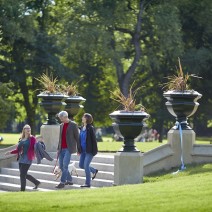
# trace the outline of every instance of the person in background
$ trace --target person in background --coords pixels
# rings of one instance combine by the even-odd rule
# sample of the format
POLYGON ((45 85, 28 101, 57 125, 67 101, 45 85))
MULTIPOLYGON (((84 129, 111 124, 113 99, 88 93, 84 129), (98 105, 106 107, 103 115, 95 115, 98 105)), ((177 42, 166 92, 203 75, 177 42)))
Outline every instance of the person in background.
POLYGON ((86 178, 85 184, 80 186, 83 187, 90 187, 91 177, 91 171, 93 174, 92 181, 96 176, 96 175, 98 172, 98 170, 93 168, 94 167, 90 167, 90 164, 93 158, 97 153, 98 149, 97 148, 97 143, 94 128, 92 125, 93 119, 92 115, 88 113, 85 113, 82 118, 82 123, 83 125, 80 131, 80 148, 78 149, 79 155, 80 153, 79 167, 85 170, 86 178))
POLYGON ((19 161, 20 178, 21 186, 21 191, 25 191, 26 185, 26 179, 30 181, 35 184, 35 187, 32 189, 37 189, 40 184, 40 181, 39 181, 32 176, 28 174, 28 171, 30 167, 35 156, 34 149, 34 148, 36 141, 35 137, 31 135, 31 128, 29 125, 25 125, 23 128, 22 133, 20 140, 16 149, 10 152, 7 152, 5 153, 6 155, 11 154, 17 154, 18 156, 17 160, 19 161))
POLYGON ((71 121, 68 117, 68 113, 65 111, 61 111, 58 115, 59 118, 62 123, 60 124, 60 128, 59 141, 57 150, 59 161, 59 166, 62 172, 60 183, 55 187, 59 189, 64 188, 65 185, 73 185, 72 178, 68 170, 68 166, 70 162, 71 158, 71 154, 75 153, 77 152, 77 148, 79 145, 79 130, 77 124, 73 121, 71 121))

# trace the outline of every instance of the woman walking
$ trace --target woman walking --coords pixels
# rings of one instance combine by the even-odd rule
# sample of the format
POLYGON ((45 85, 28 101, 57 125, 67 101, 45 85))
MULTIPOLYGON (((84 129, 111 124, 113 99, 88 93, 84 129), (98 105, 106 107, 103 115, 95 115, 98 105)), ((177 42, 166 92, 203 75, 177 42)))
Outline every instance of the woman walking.
POLYGON ((29 125, 25 125, 23 128, 22 133, 20 140, 16 149, 10 152, 7 152, 5 153, 6 155, 11 154, 17 154, 18 156, 17 160, 19 161, 20 180, 21 184, 21 191, 25 191, 26 185, 26 179, 27 179, 36 185, 35 186, 33 189, 37 189, 40 183, 41 182, 37 180, 32 176, 27 173, 34 158, 35 157, 34 148, 36 141, 35 137, 31 135, 31 128, 29 125))
POLYGON ((96 176, 96 175, 98 172, 98 170, 92 167, 90 167, 90 164, 93 158, 97 153, 97 143, 95 135, 94 128, 92 125, 93 119, 92 115, 88 113, 85 113, 82 118, 82 123, 83 125, 80 131, 80 147, 78 150, 78 151, 80 155, 79 167, 85 170, 86 178, 85 184, 80 186, 83 187, 90 187, 91 177, 91 171, 93 174, 92 181, 96 176))

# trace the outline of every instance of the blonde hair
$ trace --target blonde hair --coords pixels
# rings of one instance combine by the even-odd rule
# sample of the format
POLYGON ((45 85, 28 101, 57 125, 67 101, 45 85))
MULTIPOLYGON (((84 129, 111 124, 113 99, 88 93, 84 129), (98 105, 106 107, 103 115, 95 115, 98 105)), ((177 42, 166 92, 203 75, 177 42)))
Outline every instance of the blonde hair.
MULTIPOLYGON (((27 124, 25 125, 24 126, 22 130, 21 139, 25 138, 25 131, 23 131, 27 128, 31 128, 30 129, 32 128, 27 124)), ((28 139, 31 135, 31 132, 30 135, 29 134, 28 139)))

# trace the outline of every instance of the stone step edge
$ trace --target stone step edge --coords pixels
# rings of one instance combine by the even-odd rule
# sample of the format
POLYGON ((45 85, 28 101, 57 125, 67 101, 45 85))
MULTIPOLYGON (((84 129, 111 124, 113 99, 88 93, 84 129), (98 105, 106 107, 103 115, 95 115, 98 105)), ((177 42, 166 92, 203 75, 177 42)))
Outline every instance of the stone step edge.
MULTIPOLYGON (((51 174, 52 179, 57 177, 53 174, 53 167, 52 167, 49 165, 40 165, 32 164, 29 170, 29 171, 33 171, 41 173, 41 172, 45 174, 46 173, 50 176, 49 174, 51 174)), ((98 174, 96 179, 109 180, 114 180, 114 172, 104 171, 98 170, 98 174)), ((18 170, 18 165, 15 161, 13 164, 12 162, 12 167, 6 168, 4 168, 4 170, 7 169, 11 170, 12 169, 18 170)), ((85 177, 85 171, 82 169, 77 169, 78 176, 85 177)), ((72 175, 72 177, 77 177, 75 172, 73 172, 72 175)), ((93 176, 93 174, 90 175, 93 176)))
MULTIPOLYGON (((39 180, 41 183, 41 187, 37 188, 40 189, 42 189, 47 190, 44 188, 42 188, 42 183, 46 183, 53 184, 55 186, 59 184, 59 182, 57 181, 52 181, 40 179, 36 179, 39 180)), ((11 178, 19 180, 21 179, 17 176, 14 176, 10 175, 0 174, 0 177, 11 178)), ((69 189, 77 189, 81 188, 79 184, 72 184, 74 185, 69 185, 69 188, 68 187, 66 188, 69 189)), ((18 185, 20 188, 20 185, 15 183, 11 183, 11 184, 18 185)), ((46 189, 49 190, 58 190, 55 188, 53 189, 46 189)), ((89 187, 92 188, 97 188, 99 187, 91 186, 93 187, 89 187)), ((0 180, 0 184, 5 183, 7 182, 1 182, 0 180)), ((36 191, 35 189, 34 191, 36 191)))
MULTIPOLYGON (((58 181, 46 180, 38 178, 37 181, 38 179, 41 183, 44 182, 42 183, 47 183, 57 185, 59 182, 58 181)), ((0 174, 0 177, 11 178, 20 180, 20 177, 18 176, 8 175, 4 174, 0 174)), ((75 183, 73 186, 76 186, 77 187, 75 183)))
MULTIPOLYGON (((53 171, 53 169, 55 166, 56 165, 42 164, 44 163, 40 164, 32 163, 32 166, 35 166, 48 167, 52 168, 53 171)), ((111 171, 112 172, 108 171, 105 171, 97 170, 101 173, 111 174, 115 173, 111 171)), ((76 170, 78 171, 82 170, 80 171, 84 171, 85 170, 77 167, 76 166, 76 170)), ((16 162, 12 162, 12 164, 14 164, 18 166, 18 163, 16 162)), ((4 168, 3 166, 2 168, 4 168)))
MULTIPOLYGON (((100 154, 100 152, 96 154, 93 158, 98 158, 96 157, 103 158, 112 158, 113 159, 114 158, 114 154, 108 154, 105 152, 101 152, 100 154)), ((49 155, 53 157, 56 157, 57 156, 57 152, 48 152, 49 155)), ((73 154, 72 155, 76 157, 81 157, 75 153, 73 154)))
MULTIPOLYGON (((2 190, 2 185, 4 187, 19 188, 20 190, 20 185, 19 184, 15 184, 11 183, 0 182, 0 186, 2 190)), ((46 191, 44 192, 49 191, 56 191, 54 190, 41 188, 37 188, 39 189, 34 190, 32 186, 26 186, 26 190, 29 191, 34 191, 34 192, 39 191, 46 191)), ((11 191, 10 189, 9 191, 11 191)))
MULTIPOLYGON (((100 165, 114 167, 114 164, 97 162, 91 162, 90 166, 91 164, 91 166, 100 165)), ((71 160, 70 163, 70 164, 74 162, 77 164, 79 164, 79 161, 75 160, 71 160)), ((43 163, 41 162, 40 164, 45 164, 45 161, 47 161, 48 163, 48 160, 44 158, 44 160, 43 158, 44 162, 43 163)), ((49 161, 54 164, 53 167, 55 165, 56 161, 56 159, 53 160, 55 161, 49 161)), ((35 160, 33 160, 33 164, 35 164, 40 165, 36 163, 38 162, 35 160)), ((58 165, 58 162, 57 163, 58 165)))
MULTIPOLYGON (((51 173, 47 172, 43 172, 30 170, 27 172, 32 173, 44 174, 46 175, 55 176, 51 173)), ((95 181, 104 182, 113 183, 113 180, 100 179, 96 178, 95 177, 95 181)), ((4 169, 11 171, 10 170, 12 171, 19 172, 19 169, 9 168, 1 168, 4 169)), ((72 176, 72 178, 79 178, 85 180, 85 177, 83 177, 77 176, 79 177, 75 176, 72 176)))
MULTIPOLYGON (((53 171, 54 166, 53 165, 43 164, 35 164, 34 162, 30 168, 32 167, 32 169, 34 165, 35 166, 48 167, 52 168, 53 171)), ((114 172, 110 171, 104 171, 98 170, 98 173, 107 174, 115 175, 114 174, 114 172)), ((85 172, 84 171, 84 170, 80 168, 76 168, 76 170, 80 172, 81 171, 85 172)), ((16 165, 16 163, 18 167, 18 163, 17 162, 13 162, 11 163, 16 165)), ((48 173, 49 173, 49 171, 45 171, 48 173)), ((16 166, 15 168, 17 168, 16 166)), ((44 170, 43 172, 45 172, 44 170)))

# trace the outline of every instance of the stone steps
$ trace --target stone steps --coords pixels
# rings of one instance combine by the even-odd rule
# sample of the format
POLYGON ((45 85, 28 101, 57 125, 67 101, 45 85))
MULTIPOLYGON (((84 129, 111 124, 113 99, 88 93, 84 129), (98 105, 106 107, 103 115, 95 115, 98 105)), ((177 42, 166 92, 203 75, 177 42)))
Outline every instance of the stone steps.
MULTIPOLYGON (((114 165, 112 164, 103 163, 91 162, 90 166, 92 166, 94 168, 98 169, 99 171, 114 172, 114 165)), ((45 159, 43 159, 42 162, 42 164, 44 164, 52 166, 52 170, 54 167, 56 162, 56 158, 54 161, 49 161, 45 159)), ((81 169, 77 167, 79 167, 79 162, 77 161, 75 161, 75 164, 76 168, 81 169)), ((70 163, 74 162, 72 159, 70 163)), ((36 160, 35 163, 33 164, 36 164, 36 160)), ((58 163, 57 164, 58 166, 58 163)))
MULTIPOLYGON (((98 154, 93 158, 92 162, 102 163, 111 164, 113 165, 114 163, 114 156, 110 154, 106 154, 102 153, 103 154, 98 154)), ((75 161, 79 161, 80 156, 76 154, 72 154, 71 159, 71 160, 75 161)), ((49 154, 51 157, 56 159, 57 157, 57 156, 56 152, 50 152, 49 154)))
MULTIPOLYGON (((18 186, 18 190, 20 190, 20 178, 18 176, 14 176, 8 175, 0 174, 0 186, 2 181, 8 184, 11 184, 11 186, 15 184, 15 185, 19 185, 18 186)), ((45 180, 37 178, 41 183, 38 189, 38 190, 49 191, 58 190, 54 187, 59 184, 57 183, 59 182, 53 181, 45 180), (52 189, 49 189, 50 188, 52 189)), ((79 189, 80 187, 80 185, 74 184, 75 185, 71 185, 65 186, 64 190, 65 189, 79 189)), ((27 181, 27 185, 30 191, 34 186, 34 184, 30 183, 32 182, 27 181)), ((16 186, 14 186, 16 190, 17 186, 16 186)), ((93 186, 92 188, 94 188, 93 186)), ((35 191, 34 189, 33 191, 35 191)))
MULTIPOLYGON (((55 158, 53 162, 43 159, 41 164, 37 164, 36 159, 32 164, 28 172, 30 174, 41 182, 41 183, 38 189, 40 191, 50 191, 59 190, 54 187, 59 183, 59 179, 55 180, 55 176, 52 172, 56 162, 56 153, 49 153, 54 158, 55 158)), ((95 179, 91 181, 91 188, 104 187, 109 186, 113 186, 114 170, 114 157, 111 155, 102 154, 104 155, 98 155, 93 158, 91 165, 99 170, 97 175, 95 179)), ((11 191, 20 191, 20 180, 19 175, 20 175, 17 162, 12 162, 10 168, 2 167, 0 170, 0 190, 11 191)), ((84 170, 80 169, 78 165, 79 163, 79 156, 75 154, 72 157, 71 163, 75 160, 75 165, 77 169, 78 178, 74 172, 72 175, 74 185, 68 185, 63 189, 79 189, 81 185, 85 183, 85 174, 84 170)), ((27 180, 27 184, 26 191, 36 191, 32 189, 35 186, 27 180)))
MULTIPOLYGON (((4 191, 20 191, 20 185, 18 184, 10 183, 0 182, 0 188, 4 191)), ((26 186, 26 191, 54 191, 50 189, 48 189, 40 188, 36 190, 33 189, 34 186, 26 186)))

